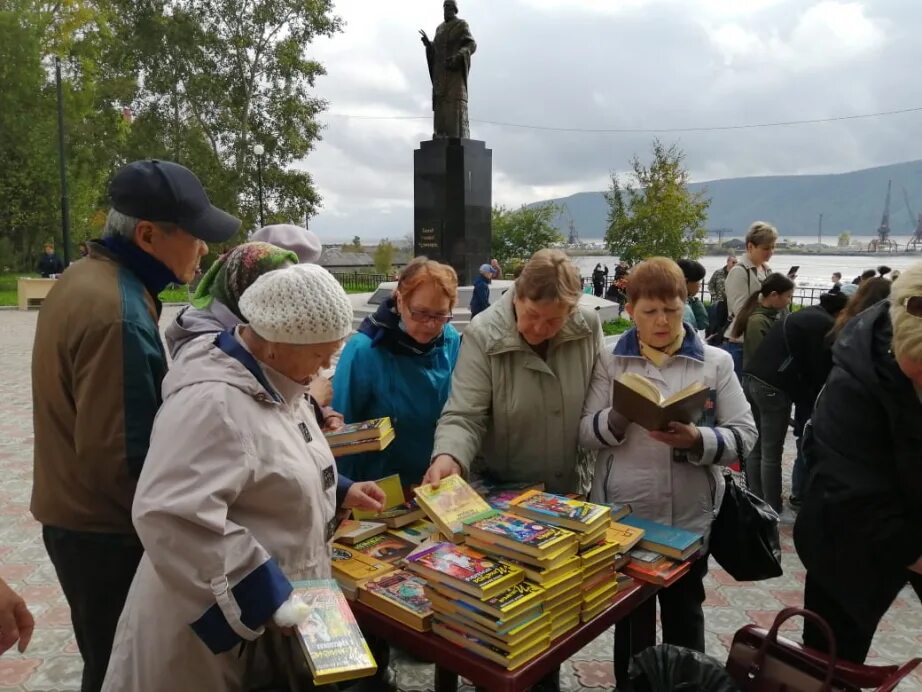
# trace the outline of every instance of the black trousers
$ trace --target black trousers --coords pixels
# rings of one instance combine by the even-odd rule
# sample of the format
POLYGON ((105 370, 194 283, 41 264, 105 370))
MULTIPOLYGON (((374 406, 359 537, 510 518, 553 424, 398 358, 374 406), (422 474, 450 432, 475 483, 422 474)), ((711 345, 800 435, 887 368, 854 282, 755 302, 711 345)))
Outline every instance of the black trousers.
POLYGON ((76 532, 48 526, 43 526, 43 537, 45 546, 71 610, 71 618, 79 650, 84 662, 81 692, 98 692, 102 686, 110 656, 116 627, 132 581, 144 549, 136 536, 76 532))
MULTIPOLYGON (((703 556, 693 563, 688 573, 671 586, 658 592, 658 596, 663 642, 703 652, 705 648, 703 603, 706 597, 703 582, 708 570, 708 556, 703 556)), ((614 657, 631 655, 630 627, 615 626, 614 657)), ((619 686, 624 685, 625 681, 619 680, 619 686)))
MULTIPOLYGON (((880 618, 872 623, 863 623, 850 616, 846 611, 808 571, 806 578, 804 601, 805 609, 815 612, 825 619, 830 626, 835 637, 838 657, 855 663, 863 664, 869 652, 880 618)), ((826 636, 819 627, 807 620, 804 625, 803 637, 805 645, 820 651, 828 651, 826 636)), ((922 600, 922 576, 907 572, 909 582, 922 600)), ((881 612, 881 619, 886 611, 885 607, 881 612)))

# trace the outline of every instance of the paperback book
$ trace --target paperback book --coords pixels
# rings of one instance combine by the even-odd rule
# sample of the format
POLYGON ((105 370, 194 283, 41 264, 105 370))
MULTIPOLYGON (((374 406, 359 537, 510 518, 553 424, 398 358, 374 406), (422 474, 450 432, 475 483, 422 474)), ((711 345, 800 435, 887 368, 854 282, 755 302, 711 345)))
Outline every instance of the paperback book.
POLYGON ((332 548, 332 571, 335 578, 345 590, 352 592, 356 590, 359 584, 368 579, 376 577, 391 571, 394 569, 393 565, 368 556, 350 546, 333 543, 332 548))
POLYGON ((366 582, 359 587, 358 600, 386 615, 401 622, 418 631, 426 631, 430 629, 432 611, 430 602, 425 593, 426 582, 418 576, 403 570, 398 570, 366 582))
POLYGON ((533 490, 524 493, 510 503, 510 512, 536 520, 563 527, 581 533, 589 533, 597 530, 600 524, 608 522, 611 511, 609 507, 569 498, 540 491, 533 490))
POLYGON ((466 519, 463 523, 464 533, 485 543, 492 543, 537 557, 542 557, 576 543, 576 536, 569 531, 513 514, 489 509, 466 519))
POLYGON ((463 522, 467 519, 490 509, 489 505, 459 476, 455 475, 444 478, 436 488, 427 484, 414 489, 418 504, 438 527, 442 535, 452 542, 459 543, 463 538, 463 522))
POLYGON ((641 548, 659 553, 675 560, 682 561, 687 559, 701 550, 703 543, 703 536, 700 534, 631 515, 623 518, 621 523, 644 531, 644 535, 639 544, 641 548))
POLYGON ((391 533, 383 533, 372 537, 353 545, 354 550, 374 559, 393 564, 398 562, 404 558, 418 546, 391 533))
POLYGON ((365 452, 384 450, 395 438, 396 434, 389 417, 375 419, 347 424, 337 430, 325 433, 325 437, 334 456, 338 457, 365 452))
POLYGON ((371 537, 385 532, 388 528, 384 523, 363 521, 346 519, 342 521, 333 536, 333 540, 342 544, 351 545, 371 537))
POLYGON ((481 599, 489 599, 523 581, 524 575, 523 570, 491 560, 484 554, 463 545, 454 545, 450 543, 440 543, 411 555, 407 560, 407 569, 421 575, 431 583, 441 583, 453 588, 481 599))

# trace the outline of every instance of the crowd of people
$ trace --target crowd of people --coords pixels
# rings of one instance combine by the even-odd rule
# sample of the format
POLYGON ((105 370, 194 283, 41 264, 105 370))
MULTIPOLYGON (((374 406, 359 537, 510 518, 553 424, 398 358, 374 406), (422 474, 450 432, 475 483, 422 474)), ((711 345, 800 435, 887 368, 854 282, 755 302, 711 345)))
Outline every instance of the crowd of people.
MULTIPOLYGON (((867 279, 853 297, 832 290, 815 306, 789 313, 793 282, 768 268, 778 231, 760 221, 748 231, 746 255, 711 276, 711 307, 697 297, 705 269, 696 262, 651 257, 616 274, 633 326, 607 349, 596 312, 580 306, 583 280, 563 251, 542 249, 525 264, 510 290, 473 317, 462 338, 451 323, 459 282, 451 266, 417 257, 401 272, 396 289, 353 333, 351 302, 333 276, 315 264, 320 242, 299 226, 270 226, 216 260, 197 286, 191 306, 176 317, 160 342, 158 293, 169 283, 189 283, 209 242, 226 242, 240 228, 240 221, 213 206, 195 175, 178 164, 143 160, 120 169, 110 185, 111 208, 101 240, 89 242, 87 257, 65 270, 39 314, 32 361, 35 441, 33 511, 69 605, 84 668, 82 690, 265 690, 274 683, 273 655, 295 652, 285 629, 296 624, 291 581, 330 576, 330 541, 342 508, 380 509, 383 493, 373 480, 396 473, 406 487, 459 474, 506 482, 542 483, 548 491, 631 505, 636 515, 708 535, 724 494, 723 467, 741 460, 751 488, 781 512, 781 450, 793 403, 798 452, 793 489, 800 510, 794 538, 808 572, 805 600, 833 625, 843 658, 862 661, 882 613, 907 581, 922 593, 922 476, 918 469, 922 415, 922 263, 896 280, 867 279), (706 385, 710 399, 700 420, 648 432, 611 407, 612 381, 625 373, 643 374, 667 396, 697 382, 706 385), (391 416, 398 435, 384 452, 333 459, 323 432, 378 416, 391 416), (342 348, 332 381, 322 375, 342 348)), ((688 574, 658 594, 663 641, 704 651, 705 552, 688 574)), ((0 647, 25 649, 34 626, 26 604, 0 582, 0 647)), ((559 690, 559 673, 551 673, 534 689, 559 690)), ((480 275, 487 288, 498 267, 485 264, 480 275)), ((618 629, 616 652, 628 634, 618 629)), ((815 631, 806 640, 821 647, 815 631)))

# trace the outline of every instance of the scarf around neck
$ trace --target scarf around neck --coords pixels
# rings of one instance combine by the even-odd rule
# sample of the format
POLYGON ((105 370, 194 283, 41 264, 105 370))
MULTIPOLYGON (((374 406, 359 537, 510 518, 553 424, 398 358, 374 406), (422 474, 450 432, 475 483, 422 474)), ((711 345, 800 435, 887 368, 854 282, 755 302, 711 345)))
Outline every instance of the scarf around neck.
POLYGON ((402 328, 400 317, 397 312, 395 299, 391 297, 383 301, 378 307, 375 313, 365 318, 357 330, 371 339, 373 349, 382 346, 397 355, 409 355, 418 356, 425 355, 444 343, 444 327, 442 333, 432 341, 424 344, 416 341, 402 328))
POLYGON ((683 344, 685 336, 683 329, 672 342, 662 349, 658 349, 650 346, 638 338, 641 355, 659 368, 673 355, 680 350, 683 344))

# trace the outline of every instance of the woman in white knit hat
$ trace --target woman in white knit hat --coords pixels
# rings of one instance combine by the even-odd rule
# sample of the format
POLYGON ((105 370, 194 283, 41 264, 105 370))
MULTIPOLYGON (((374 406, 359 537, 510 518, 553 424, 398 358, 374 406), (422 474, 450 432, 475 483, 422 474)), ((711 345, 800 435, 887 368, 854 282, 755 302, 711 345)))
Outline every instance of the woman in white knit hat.
POLYGON ((337 280, 317 265, 297 265, 264 274, 243 293, 239 307, 247 323, 212 337, 199 338, 184 349, 163 383, 164 402, 154 424, 148 456, 138 481, 132 517, 145 551, 119 623, 104 689, 141 692, 242 690, 270 682, 262 651, 270 645, 291 652, 291 639, 279 636, 278 626, 296 624, 285 618, 292 580, 330 578, 330 543, 337 506, 378 509, 384 493, 373 483, 351 483, 337 476, 335 462, 304 394, 313 376, 328 364, 352 329, 352 306, 337 280))

